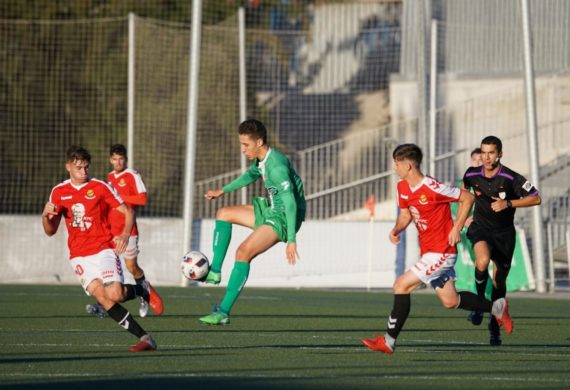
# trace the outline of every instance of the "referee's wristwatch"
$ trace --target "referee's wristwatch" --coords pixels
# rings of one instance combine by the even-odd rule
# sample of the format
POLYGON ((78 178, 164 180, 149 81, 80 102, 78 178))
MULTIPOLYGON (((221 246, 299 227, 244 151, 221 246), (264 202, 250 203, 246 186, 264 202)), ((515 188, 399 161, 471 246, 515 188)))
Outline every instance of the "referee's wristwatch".
POLYGON ((509 200, 506 201, 507 207, 508 209, 513 208, 512 204, 513 203, 509 200))

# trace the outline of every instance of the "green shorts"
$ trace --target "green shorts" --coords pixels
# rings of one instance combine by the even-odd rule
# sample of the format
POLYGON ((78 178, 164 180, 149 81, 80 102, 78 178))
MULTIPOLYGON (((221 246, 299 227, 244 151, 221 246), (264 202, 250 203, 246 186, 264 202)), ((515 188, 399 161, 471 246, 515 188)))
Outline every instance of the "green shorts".
MULTIPOLYGON (((284 212, 276 211, 271 208, 267 199, 263 197, 254 197, 252 201, 254 209, 255 220, 254 229, 262 225, 267 225, 272 227, 281 242, 287 242, 287 224, 286 217, 284 212)), ((304 213, 298 213, 296 220, 296 232, 298 232, 304 219, 304 213)))

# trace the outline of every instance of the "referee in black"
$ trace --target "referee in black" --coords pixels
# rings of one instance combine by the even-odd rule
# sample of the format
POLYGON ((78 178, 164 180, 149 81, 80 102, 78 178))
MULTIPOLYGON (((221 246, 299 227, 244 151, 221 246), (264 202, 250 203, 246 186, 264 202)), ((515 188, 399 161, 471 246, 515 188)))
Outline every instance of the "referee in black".
MULTIPOLYGON (((537 189, 521 175, 500 163, 502 156, 502 141, 496 136, 487 136, 481 142, 481 149, 482 167, 469 167, 463 178, 463 188, 467 190, 472 189, 475 195, 475 204, 473 222, 469 227, 467 235, 473 246, 475 257, 475 277, 477 293, 483 298, 489 276, 487 267, 492 259, 494 264, 493 285, 491 301, 506 297, 506 281, 510 269, 516 241, 516 233, 514 225, 515 208, 536 206, 542 202, 537 189)), ((490 344, 494 346, 500 346, 501 342, 499 326, 495 318, 491 316, 488 327, 490 332, 490 344)), ((483 319, 483 313, 473 312, 467 318, 475 325, 480 325, 483 319)))

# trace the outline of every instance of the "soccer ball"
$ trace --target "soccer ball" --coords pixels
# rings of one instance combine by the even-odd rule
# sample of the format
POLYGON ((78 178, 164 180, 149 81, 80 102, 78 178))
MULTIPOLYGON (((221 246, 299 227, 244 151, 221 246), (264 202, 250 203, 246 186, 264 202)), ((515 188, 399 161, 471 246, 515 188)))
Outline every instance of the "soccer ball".
POLYGON ((204 279, 207 275, 209 271, 210 267, 207 257, 202 253, 198 251, 191 251, 184 255, 180 265, 182 274, 189 280, 194 280, 199 281, 204 279))

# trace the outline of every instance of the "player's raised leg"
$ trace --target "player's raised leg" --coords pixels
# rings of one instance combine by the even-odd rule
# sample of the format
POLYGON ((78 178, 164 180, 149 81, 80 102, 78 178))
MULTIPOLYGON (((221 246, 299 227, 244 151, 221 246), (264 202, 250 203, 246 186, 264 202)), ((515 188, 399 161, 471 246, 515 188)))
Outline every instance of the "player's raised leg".
POLYGON ((453 278, 447 278, 443 287, 437 284, 438 280, 432 281, 432 285, 436 290, 438 296, 444 306, 449 309, 458 309, 471 310, 476 312, 492 314, 492 326, 493 324, 493 318, 496 318, 497 327, 491 326, 488 328, 491 332, 491 345, 500 345, 500 335, 498 331, 498 326, 504 326, 507 333, 512 333, 513 326, 513 322, 508 310, 508 302, 503 298, 499 298, 492 301, 480 296, 467 291, 457 292, 454 283, 453 278), (499 339, 499 344, 494 343, 493 339, 499 339))
POLYGON ((255 219, 252 205, 240 205, 238 206, 231 206, 220 208, 216 214, 216 220, 212 243, 213 249, 213 258, 211 263, 210 270, 206 278, 205 283, 214 284, 218 285, 221 281, 221 273, 223 262, 226 256, 231 239, 232 231, 232 224, 236 224, 247 227, 253 228, 255 219))
POLYGON ((468 291, 457 292, 453 280, 449 279, 442 288, 435 286, 436 292, 444 307, 451 309, 459 309, 470 310, 483 313, 492 313, 492 322, 495 317, 498 325, 492 329, 490 324, 489 330, 491 331, 491 343, 493 346, 493 338, 500 338, 498 331, 498 326, 503 325, 509 335, 513 328, 513 323, 508 311, 508 304, 504 298, 497 299, 492 302, 468 291))
POLYGON ((249 275, 250 263, 257 255, 264 252, 280 241, 276 234, 270 226, 262 225, 255 230, 250 235, 239 247, 236 253, 236 259, 228 284, 225 295, 221 302, 210 315, 200 318, 201 322, 211 325, 229 324, 229 316, 232 308, 239 296, 246 282, 249 275))

